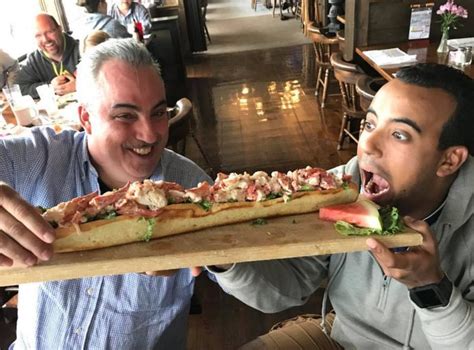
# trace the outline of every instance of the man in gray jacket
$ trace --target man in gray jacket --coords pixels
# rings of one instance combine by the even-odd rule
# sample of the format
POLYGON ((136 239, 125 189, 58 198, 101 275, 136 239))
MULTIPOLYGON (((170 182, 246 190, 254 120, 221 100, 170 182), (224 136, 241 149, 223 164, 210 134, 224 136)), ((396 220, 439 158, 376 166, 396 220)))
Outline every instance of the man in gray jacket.
POLYGON ((38 47, 38 49, 29 55, 26 64, 22 66, 15 80, 20 86, 22 93, 30 95, 34 98, 38 98, 36 87, 45 84, 49 84, 53 85, 56 95, 62 95, 76 91, 75 76, 76 67, 79 62, 80 54, 78 42, 67 34, 62 32, 62 28, 52 16, 45 13, 36 16, 35 23, 36 32, 35 37, 38 47))
POLYGON ((104 9, 105 13, 100 13, 99 6, 105 7, 108 5, 102 0, 77 0, 76 5, 83 8, 85 13, 76 20, 70 22, 70 27, 73 37, 81 41, 91 32, 95 30, 100 30, 105 32, 112 38, 127 38, 131 37, 126 28, 119 22, 106 14, 106 8, 104 9))
MULTIPOLYGON (((277 312, 289 307, 304 304, 323 281, 327 279, 322 315, 326 314, 327 297, 331 301, 336 317, 329 336, 324 335, 316 347, 318 327, 304 327, 306 333, 296 331, 291 334, 292 345, 279 344, 277 348, 292 349, 320 348, 321 344, 331 344, 322 348, 370 349, 474 349, 474 160, 472 156, 474 152, 474 85, 472 80, 461 72, 447 66, 425 64, 404 69, 378 92, 367 114, 364 130, 359 139, 357 156, 345 165, 334 169, 335 173, 352 175, 364 195, 378 204, 397 206, 402 214, 407 216, 406 223, 423 235, 423 244, 402 252, 390 250, 374 238, 367 239, 368 251, 333 255, 240 264, 224 267, 224 271, 215 273, 218 282, 226 291, 246 303, 264 312, 277 312), (308 344, 308 336, 313 337, 313 345, 297 347, 295 343, 308 344)), ((248 344, 244 349, 275 349, 284 328, 269 333, 248 344)))

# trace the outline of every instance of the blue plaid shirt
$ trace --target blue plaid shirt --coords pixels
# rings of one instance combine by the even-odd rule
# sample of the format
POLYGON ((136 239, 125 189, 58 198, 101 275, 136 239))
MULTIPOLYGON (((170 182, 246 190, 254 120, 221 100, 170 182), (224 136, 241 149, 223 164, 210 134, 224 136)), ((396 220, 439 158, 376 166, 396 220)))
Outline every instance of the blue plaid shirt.
MULTIPOLYGON (((187 326, 187 317, 194 285, 194 279, 186 268, 170 277, 155 277, 138 274, 129 274, 20 285, 17 330, 17 340, 10 348, 20 349, 185 349, 187 326)), ((51 129, 34 127, 29 135, 20 138, 0 139, 0 181, 6 182, 31 203, 37 206, 50 207, 77 196, 99 190, 97 173, 90 161, 86 145, 87 138, 84 133, 67 131, 57 134, 51 129)), ((159 164, 151 179, 173 181, 190 188, 203 180, 211 180, 200 168, 189 160, 166 149, 159 164)))

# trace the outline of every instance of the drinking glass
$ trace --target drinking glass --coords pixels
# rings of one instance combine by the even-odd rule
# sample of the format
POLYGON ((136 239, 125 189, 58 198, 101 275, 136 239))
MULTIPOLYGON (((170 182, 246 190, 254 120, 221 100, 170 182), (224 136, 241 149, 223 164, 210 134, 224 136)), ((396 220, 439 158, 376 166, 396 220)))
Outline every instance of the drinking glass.
POLYGON ((5 97, 12 108, 14 107, 15 101, 21 97, 22 96, 20 88, 18 84, 11 84, 13 85, 9 85, 2 88, 2 91, 5 97))
POLYGON ((25 126, 29 126, 33 124, 33 120, 38 117, 38 111, 35 103, 32 97, 28 95, 15 99, 12 109, 14 114, 18 125, 25 126))
POLYGON ((48 84, 44 84, 37 87, 36 89, 41 100, 42 107, 46 110, 47 114, 51 117, 56 115, 58 112, 58 108, 57 104, 56 97, 53 86, 48 84))

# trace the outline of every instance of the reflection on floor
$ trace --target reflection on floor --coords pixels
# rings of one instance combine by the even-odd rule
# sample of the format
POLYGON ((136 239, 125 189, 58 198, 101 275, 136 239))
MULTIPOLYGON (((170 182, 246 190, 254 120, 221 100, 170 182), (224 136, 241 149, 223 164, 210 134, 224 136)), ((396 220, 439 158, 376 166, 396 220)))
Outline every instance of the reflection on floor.
MULTIPOLYGON (((336 95, 329 95, 326 109, 322 111, 314 95, 314 54, 310 45, 299 46, 216 56, 197 57, 188 66, 188 72, 191 98, 194 105, 195 127, 198 138, 214 169, 226 172, 235 171, 276 170, 285 171, 308 165, 329 168, 347 161, 354 153, 354 145, 349 145, 345 151, 336 152, 336 142, 341 119, 340 97, 336 95)), ((338 91, 334 83, 330 91, 338 91)), ((191 158, 200 156, 190 152, 191 158)))
MULTIPOLYGON (((214 170, 227 172, 287 170, 299 168, 308 165, 330 168, 347 161, 355 154, 355 145, 346 145, 345 151, 336 151, 337 139, 342 115, 336 83, 331 85, 326 108, 322 110, 314 94, 315 79, 313 50, 310 45, 298 46, 231 54, 195 57, 188 65, 189 95, 194 105, 194 118, 196 135, 214 170)), ((263 314, 248 307, 226 294, 204 276, 197 278, 196 293, 202 307, 202 313, 190 316, 188 336, 188 350, 219 349, 233 349, 268 331, 273 324, 303 313, 319 313, 322 291, 318 291, 306 305, 271 315, 263 314)), ((187 155, 205 167, 202 159, 190 139, 187 155)))

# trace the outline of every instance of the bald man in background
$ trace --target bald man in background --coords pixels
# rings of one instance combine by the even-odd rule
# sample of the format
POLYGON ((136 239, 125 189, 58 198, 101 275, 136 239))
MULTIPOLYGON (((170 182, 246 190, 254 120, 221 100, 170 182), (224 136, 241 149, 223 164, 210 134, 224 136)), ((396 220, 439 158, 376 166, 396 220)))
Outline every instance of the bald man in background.
POLYGON ((34 98, 38 98, 36 87, 45 84, 52 84, 57 95, 62 95, 76 91, 76 85, 74 73, 80 57, 79 43, 69 35, 63 32, 61 27, 51 15, 42 12, 35 17, 35 37, 38 49, 29 55, 27 61, 21 68, 17 76, 16 81, 20 86, 22 93, 30 95, 34 98))

